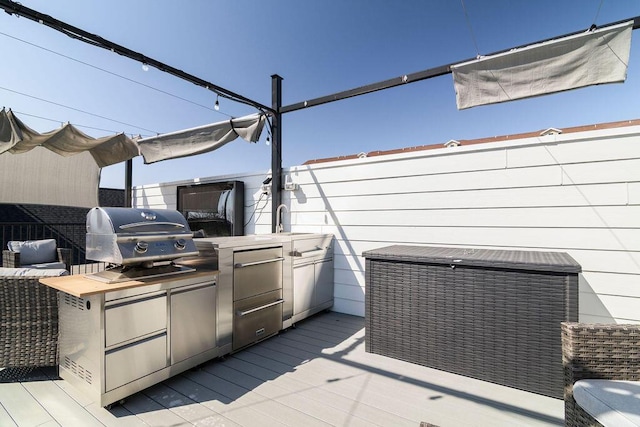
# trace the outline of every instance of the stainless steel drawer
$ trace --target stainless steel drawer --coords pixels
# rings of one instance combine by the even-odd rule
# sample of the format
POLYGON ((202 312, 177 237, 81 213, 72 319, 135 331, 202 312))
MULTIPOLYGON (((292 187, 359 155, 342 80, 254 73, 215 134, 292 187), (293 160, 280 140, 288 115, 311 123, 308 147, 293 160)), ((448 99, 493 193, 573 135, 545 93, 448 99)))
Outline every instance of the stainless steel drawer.
POLYGON ((282 262, 284 258, 282 256, 282 246, 278 247, 234 252, 234 275, 233 284, 234 294, 233 298, 235 301, 282 288, 282 262))
POLYGON ((165 332, 163 334, 145 339, 107 352, 105 358, 105 371, 107 374, 105 380, 105 391, 109 391, 166 367, 167 365, 167 337, 165 332))
POLYGON ((166 292, 162 292, 146 295, 146 296, 120 300, 116 303, 105 306, 105 345, 107 348, 156 332, 166 330, 167 326, 167 301, 166 292))
POLYGON ((282 327, 282 291, 278 290, 243 300, 234 304, 233 341, 233 351, 241 348, 270 336, 278 332, 282 327))

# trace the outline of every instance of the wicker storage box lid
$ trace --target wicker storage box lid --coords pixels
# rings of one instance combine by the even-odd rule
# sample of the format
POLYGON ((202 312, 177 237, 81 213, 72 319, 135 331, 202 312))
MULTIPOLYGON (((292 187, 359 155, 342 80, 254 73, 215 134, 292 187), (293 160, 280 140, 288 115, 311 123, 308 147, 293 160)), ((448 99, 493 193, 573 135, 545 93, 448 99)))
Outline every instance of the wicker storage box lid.
POLYGON ((375 259, 449 265, 454 266, 473 266, 477 267, 543 271, 548 272, 581 273, 581 266, 570 255, 564 252, 521 251, 509 250, 498 250, 420 246, 394 245, 362 252, 363 257, 370 259, 375 259))

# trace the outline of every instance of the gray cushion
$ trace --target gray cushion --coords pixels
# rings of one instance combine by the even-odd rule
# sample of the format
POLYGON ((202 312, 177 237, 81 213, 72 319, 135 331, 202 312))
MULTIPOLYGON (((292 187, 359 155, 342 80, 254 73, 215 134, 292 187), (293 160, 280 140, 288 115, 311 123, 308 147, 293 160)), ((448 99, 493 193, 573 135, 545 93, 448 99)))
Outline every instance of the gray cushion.
POLYGON ((60 276, 69 275, 69 272, 65 268, 57 269, 44 269, 22 268, 6 268, 0 267, 0 276, 21 277, 45 277, 60 276))
POLYGON ((21 241, 8 241, 8 249, 14 252, 20 252, 20 264, 22 265, 48 263, 57 261, 56 241, 53 239, 47 239, 43 240, 21 241))
POLYGON ((30 264, 24 265, 26 264, 21 264, 21 267, 35 269, 66 269, 66 264, 62 262, 49 262, 51 263, 30 264))
POLYGON ((578 381, 574 384, 573 391, 574 398, 577 404, 598 421, 605 426, 626 427, 640 427, 640 381, 599 380, 589 379, 578 381))

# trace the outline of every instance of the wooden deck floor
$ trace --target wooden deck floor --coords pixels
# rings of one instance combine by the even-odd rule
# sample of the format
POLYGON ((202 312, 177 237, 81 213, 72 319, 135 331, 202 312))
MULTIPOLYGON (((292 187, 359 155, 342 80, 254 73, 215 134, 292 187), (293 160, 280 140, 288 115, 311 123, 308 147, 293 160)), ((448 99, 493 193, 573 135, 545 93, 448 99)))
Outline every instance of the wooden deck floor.
POLYGON ((25 382, 0 383, 0 426, 236 426, 418 426, 423 421, 442 426, 545 426, 563 425, 563 401, 464 377, 364 352, 364 322, 362 318, 328 312, 299 323, 297 327, 224 359, 210 361, 197 370, 191 370, 127 398, 125 402, 108 410, 97 406, 63 380, 39 377, 25 382))

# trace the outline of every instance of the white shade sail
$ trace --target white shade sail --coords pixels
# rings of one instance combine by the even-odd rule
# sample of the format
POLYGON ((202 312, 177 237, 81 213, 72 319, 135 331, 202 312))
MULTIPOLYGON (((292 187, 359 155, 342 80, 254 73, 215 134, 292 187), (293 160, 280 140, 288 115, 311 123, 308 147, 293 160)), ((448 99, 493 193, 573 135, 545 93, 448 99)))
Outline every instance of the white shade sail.
POLYGON ((458 109, 464 109, 480 105, 496 103, 548 94, 598 84, 623 82, 626 78, 626 74, 629 58, 633 20, 625 23, 545 42, 451 66, 458 109))
POLYGON ((123 162, 139 155, 138 147, 134 141, 122 133, 100 138, 94 138, 87 135, 72 125, 67 123, 60 128, 46 133, 39 133, 29 128, 16 117, 11 110, 2 109, 0 113, 0 155, 6 152, 14 154, 26 153, 36 147, 43 147, 59 155, 66 157, 71 156, 87 151, 91 154, 99 168, 123 162))
POLYGON ((258 142, 267 117, 263 114, 253 114, 251 115, 181 131, 174 132, 143 139, 137 141, 141 153, 144 158, 145 164, 204 153, 216 150, 239 137, 249 142, 258 142))

